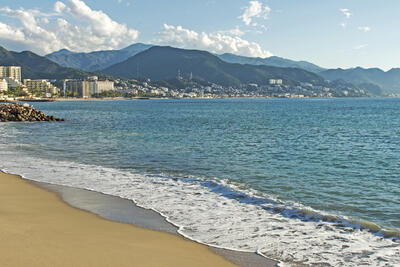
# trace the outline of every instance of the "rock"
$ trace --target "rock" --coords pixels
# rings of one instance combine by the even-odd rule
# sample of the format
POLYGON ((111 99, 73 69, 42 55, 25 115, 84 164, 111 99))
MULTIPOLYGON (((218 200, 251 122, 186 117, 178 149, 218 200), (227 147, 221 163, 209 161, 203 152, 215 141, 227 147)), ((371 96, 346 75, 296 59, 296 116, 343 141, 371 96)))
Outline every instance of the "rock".
POLYGON ((34 122, 35 121, 65 121, 65 119, 57 118, 54 116, 47 116, 41 111, 34 109, 33 106, 29 106, 29 104, 20 105, 14 104, 0 104, 0 122, 15 121, 23 122, 28 121, 34 122))

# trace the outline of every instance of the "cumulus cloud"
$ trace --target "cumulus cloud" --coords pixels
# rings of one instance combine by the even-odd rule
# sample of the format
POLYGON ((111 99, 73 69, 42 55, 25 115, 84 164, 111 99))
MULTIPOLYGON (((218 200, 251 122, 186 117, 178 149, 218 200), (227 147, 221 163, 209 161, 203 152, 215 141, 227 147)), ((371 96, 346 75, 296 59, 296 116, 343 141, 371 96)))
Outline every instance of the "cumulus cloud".
POLYGON ((262 18, 267 19, 271 9, 268 5, 263 5, 260 1, 254 0, 256 1, 250 1, 248 6, 242 9, 244 9, 243 15, 239 16, 239 17, 246 25, 257 26, 258 24, 254 22, 252 23, 253 19, 256 18, 262 18))
POLYGON ((352 15, 352 14, 349 9, 345 8, 343 8, 339 10, 344 14, 347 19, 349 19, 352 15))
POLYGON ((372 29, 368 26, 362 26, 357 28, 359 29, 359 30, 364 32, 368 32, 372 29))
POLYGON ((0 26, 0 40, 7 40, 19 43, 36 52, 43 54, 64 48, 76 51, 90 51, 102 49, 112 49, 121 47, 132 43, 138 38, 139 32, 135 29, 129 28, 127 25, 119 23, 111 19, 107 14, 100 10, 93 10, 81 0, 66 0, 65 2, 57 1, 54 5, 52 13, 42 13, 38 10, 32 10, 4 8, 0 9, 0 14, 18 19, 18 25, 9 25, 2 23, 0 26), (4 34, 10 31, 16 33, 9 35, 4 34))
POLYGON ((220 32, 214 33, 199 33, 190 29, 186 29, 181 26, 176 26, 164 24, 163 29, 159 34, 158 42, 162 44, 170 45, 182 48, 198 49, 203 50, 207 50, 214 53, 234 53, 239 55, 255 57, 264 57, 262 58, 273 56, 268 50, 263 50, 259 44, 245 40, 236 35, 228 34, 224 34, 220 32))
POLYGON ((10 26, 1 22, 0 23, 0 40, 15 41, 20 42, 24 42, 25 40, 25 34, 20 30, 16 28, 10 26))

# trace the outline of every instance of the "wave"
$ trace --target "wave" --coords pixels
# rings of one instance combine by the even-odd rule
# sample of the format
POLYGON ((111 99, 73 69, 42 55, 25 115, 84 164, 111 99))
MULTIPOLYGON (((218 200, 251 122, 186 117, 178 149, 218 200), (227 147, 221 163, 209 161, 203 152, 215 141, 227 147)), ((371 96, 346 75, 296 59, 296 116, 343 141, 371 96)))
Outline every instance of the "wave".
POLYGON ((276 259, 289 264, 321 265, 332 266, 359 266, 364 264, 376 266, 394 266, 400 261, 400 235, 398 230, 383 229, 372 222, 352 220, 346 217, 327 214, 295 203, 283 202, 274 197, 230 183, 225 180, 212 180, 195 177, 180 178, 163 175, 155 175, 139 173, 132 171, 70 162, 36 158, 14 151, 8 146, 0 146, 0 168, 7 172, 18 174, 27 179, 49 183, 82 188, 133 200, 139 206, 156 211, 179 228, 178 233, 190 239, 212 246, 242 251, 256 252, 266 257, 276 259))

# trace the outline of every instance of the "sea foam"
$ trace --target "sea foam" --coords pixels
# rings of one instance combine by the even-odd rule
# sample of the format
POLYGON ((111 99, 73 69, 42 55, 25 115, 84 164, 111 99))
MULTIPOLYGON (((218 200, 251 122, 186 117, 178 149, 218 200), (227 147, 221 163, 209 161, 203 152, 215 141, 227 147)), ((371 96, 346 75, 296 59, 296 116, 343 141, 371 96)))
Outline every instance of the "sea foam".
POLYGON ((15 151, 12 147, 19 144, 0 145, 0 168, 8 172, 18 174, 27 179, 49 183, 82 188, 133 200, 139 206, 157 211, 173 224, 179 227, 179 233, 188 238, 212 246, 242 251, 251 251, 281 261, 282 267, 297 263, 316 266, 398 266, 400 259, 400 243, 393 233, 388 239, 381 230, 377 229, 371 232, 368 227, 346 218, 325 214, 294 203, 284 203, 273 197, 250 190, 241 190, 236 186, 220 180, 209 180, 193 177, 183 178, 139 173, 132 171, 82 164, 74 162, 60 161, 31 157, 15 151))

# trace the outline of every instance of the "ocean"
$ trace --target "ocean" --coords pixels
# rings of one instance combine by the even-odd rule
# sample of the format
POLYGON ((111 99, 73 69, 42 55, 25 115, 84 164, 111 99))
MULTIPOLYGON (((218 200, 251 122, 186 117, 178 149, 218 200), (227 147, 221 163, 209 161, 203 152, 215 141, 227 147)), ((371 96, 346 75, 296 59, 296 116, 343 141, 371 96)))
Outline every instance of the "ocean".
POLYGON ((193 240, 213 246, 243 251, 255 251, 267 257, 280 260, 282 266, 295 263, 317 266, 400 266, 400 99, 213 99, 90 101, 67 101, 43 103, 34 103, 34 107, 57 117, 66 118, 68 122, 46 123, 0 123, 0 169, 23 176, 27 179, 88 189, 133 200, 139 206, 157 211, 173 224, 179 227, 179 233, 193 240))

